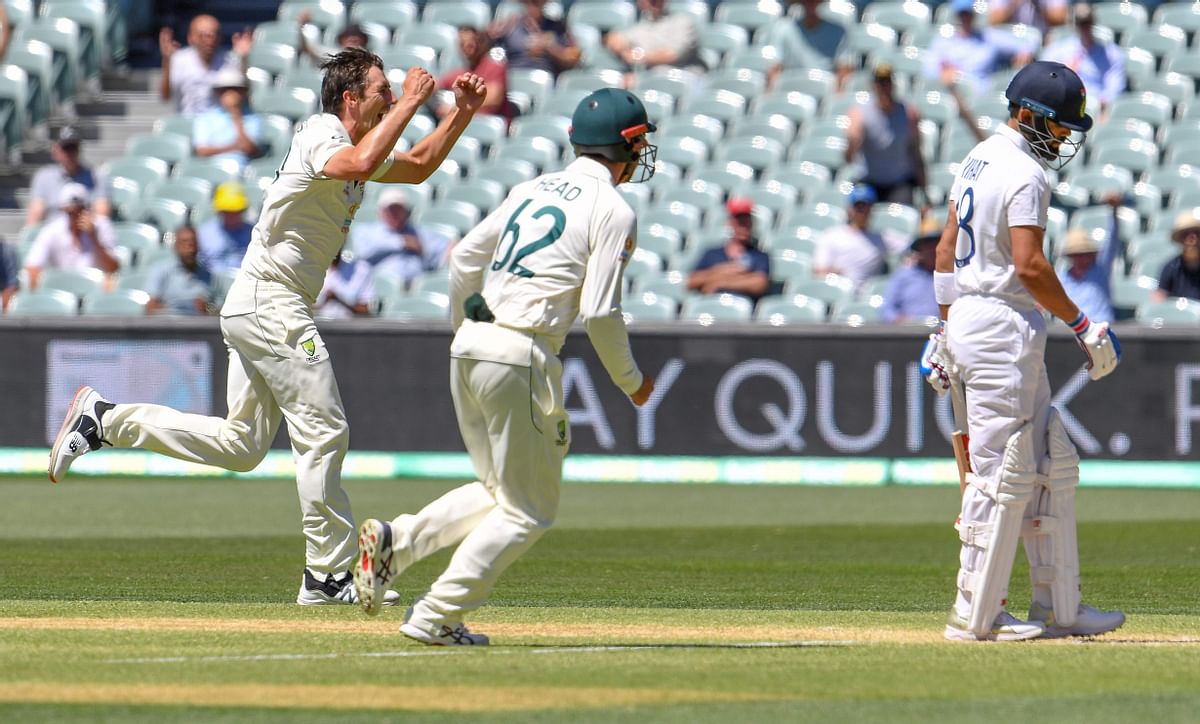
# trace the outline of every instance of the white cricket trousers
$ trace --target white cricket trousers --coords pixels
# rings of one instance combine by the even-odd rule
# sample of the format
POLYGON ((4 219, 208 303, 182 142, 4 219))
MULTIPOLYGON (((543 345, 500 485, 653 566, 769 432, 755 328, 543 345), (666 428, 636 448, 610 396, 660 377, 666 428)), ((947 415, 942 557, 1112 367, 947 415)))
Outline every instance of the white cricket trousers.
POLYGON ((286 420, 295 463, 308 569, 319 574, 340 574, 347 571, 358 550, 349 500, 341 485, 341 467, 349 442, 348 426, 331 361, 314 323, 310 306, 300 295, 284 286, 239 275, 229 296, 239 293, 239 301, 222 309, 221 328, 229 353, 227 392, 228 415, 224 418, 183 413, 157 404, 118 404, 104 419, 105 433, 112 446, 146 449, 180 459, 241 472, 253 470, 264 457, 277 432, 281 417, 286 420))
MULTIPOLYGON (((995 298, 964 294, 952 305, 947 325, 947 342, 965 385, 970 442, 969 451, 973 472, 994 488, 1001 474, 1002 462, 1008 439, 1029 421, 1033 426, 1034 460, 1028 464, 1036 469, 1046 454, 1046 433, 1049 417, 1051 393, 1045 366, 1046 321, 1037 310, 1022 312, 995 298)), ((974 485, 968 485, 963 496, 960 514, 962 525, 994 523, 998 508, 995 501, 974 485)), ((974 573, 982 569, 986 552, 984 548, 964 543, 960 552, 961 572, 974 573)), ((960 616, 970 616, 970 593, 959 587, 955 606, 960 616)))
POLYGON ((395 538, 393 543, 400 570, 444 547, 459 544, 446 570, 414 604, 411 621, 424 627, 454 625, 485 603, 501 574, 551 527, 557 513, 563 460, 569 447, 570 433, 562 398, 561 363, 548 349, 532 337, 523 337, 527 350, 532 343, 532 358, 529 366, 455 357, 451 358, 451 390, 459 427, 479 481, 455 488, 414 515, 401 515, 392 522, 395 538))

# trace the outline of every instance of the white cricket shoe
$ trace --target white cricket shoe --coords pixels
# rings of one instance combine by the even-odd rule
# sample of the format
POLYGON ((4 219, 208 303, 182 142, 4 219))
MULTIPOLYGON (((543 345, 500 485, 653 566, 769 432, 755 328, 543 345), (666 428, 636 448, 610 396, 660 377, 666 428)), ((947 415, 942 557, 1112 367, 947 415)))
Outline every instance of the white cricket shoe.
POLYGON ((953 641, 1016 641, 1032 639, 1042 635, 1044 629, 1040 623, 1033 621, 1026 622, 1017 619, 1008 612, 1002 610, 996 619, 989 633, 983 636, 978 636, 968 629, 968 621, 960 616, 952 608, 944 632, 945 639, 953 641))
POLYGON ((396 593, 390 590, 391 583, 398 573, 392 543, 393 537, 390 523, 368 518, 360 525, 358 542, 359 546, 359 555, 357 564, 353 569, 353 584, 359 601, 368 615, 377 615, 388 593, 396 593))
POLYGON ((1123 612, 1118 611, 1104 612, 1083 604, 1079 605, 1075 622, 1069 628, 1057 625, 1052 609, 1042 606, 1035 602, 1030 607, 1029 617, 1031 622, 1036 621, 1044 626, 1043 638, 1058 638, 1070 636, 1093 636, 1111 632, 1124 624, 1126 618, 1123 612))
MULTIPOLYGON (((297 598, 297 604, 307 606, 322 605, 359 604, 359 598, 352 580, 352 574, 347 572, 339 576, 328 574, 323 581, 306 567, 297 598)), ((383 605, 397 605, 401 599, 396 591, 389 591, 383 598, 383 605)))
POLYGON ((69 407, 68 411, 50 451, 48 470, 49 479, 55 483, 64 479, 69 468, 75 459, 91 451, 99 449, 103 442, 104 432, 102 422, 103 415, 115 406, 99 395, 94 389, 86 385, 79 388, 69 407))
POLYGON ((409 620, 400 625, 400 631, 403 635, 420 642, 437 646, 487 646, 491 642, 486 634, 470 632, 461 621, 453 626, 443 624, 437 625, 420 623, 409 620))

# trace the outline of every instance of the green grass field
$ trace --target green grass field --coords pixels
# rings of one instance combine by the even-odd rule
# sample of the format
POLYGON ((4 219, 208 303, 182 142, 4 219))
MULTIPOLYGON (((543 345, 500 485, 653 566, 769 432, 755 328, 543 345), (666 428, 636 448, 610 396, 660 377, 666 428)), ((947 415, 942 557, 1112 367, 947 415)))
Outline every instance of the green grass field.
MULTIPOLYGON (((1198 721, 1200 701, 1200 491, 1083 490, 1078 503, 1085 601, 1129 614, 1127 626, 1101 639, 1009 644, 949 644, 940 639, 957 563, 954 489, 566 485, 559 525, 509 571, 472 626, 493 636, 491 649, 463 651, 422 647, 397 634, 402 609, 369 619, 356 607, 304 609, 293 604, 304 555, 293 484, 286 482, 73 480, 57 486, 38 480, 0 480, 0 707, 8 721, 463 721, 852 721, 1198 721)), ((417 508, 448 486, 441 483, 399 481, 348 483, 357 515, 386 517, 417 508)), ((443 553, 407 572, 397 586, 407 599, 419 595, 447 561, 443 553)), ((1029 600, 1024 556, 1020 554, 1010 597, 1019 616, 1029 600)))

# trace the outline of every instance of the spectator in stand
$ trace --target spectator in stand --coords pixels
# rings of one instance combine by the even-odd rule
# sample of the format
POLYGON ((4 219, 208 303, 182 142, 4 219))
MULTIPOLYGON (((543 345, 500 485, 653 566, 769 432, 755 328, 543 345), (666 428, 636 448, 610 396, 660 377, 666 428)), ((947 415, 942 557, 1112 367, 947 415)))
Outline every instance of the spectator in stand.
POLYGON ((1171 237, 1174 242, 1181 245, 1182 249, 1180 255, 1166 264, 1159 276, 1159 288, 1155 293, 1153 299, 1158 302, 1171 297, 1185 297, 1200 301, 1200 216, 1195 209, 1179 213, 1174 224, 1171 237))
POLYGON ((376 300, 376 296, 370 264, 352 259, 351 255, 340 253, 334 257, 326 274, 323 287, 316 301, 315 308, 315 316, 319 318, 347 319, 357 316, 370 316, 376 300))
POLYGON ((908 240, 884 236, 868 229, 872 209, 878 198, 874 189, 867 185, 859 184, 854 187, 848 197, 847 223, 826 229, 815 239, 814 272, 818 277, 830 274, 837 274, 851 279, 857 287, 870 277, 886 273, 888 255, 903 252, 908 240))
POLYGON ((895 98, 892 68, 887 64, 879 64, 873 71, 873 92, 870 102, 852 107, 849 113, 848 144, 845 155, 847 163, 861 160, 864 172, 860 182, 871 186, 882 201, 914 205, 914 189, 921 188, 923 202, 929 204, 925 184, 925 164, 921 153, 918 113, 895 98))
POLYGON ((497 115, 510 119, 507 101, 507 68, 504 62, 492 57, 489 37, 484 31, 468 26, 458 27, 458 40, 460 53, 465 62, 465 66, 442 75, 438 81, 438 89, 445 92, 435 108, 436 114, 440 119, 455 108, 452 91, 455 81, 461 73, 470 72, 484 79, 486 86, 486 97, 483 105, 476 113, 497 115))
POLYGON ((575 67, 580 61, 581 53, 563 20, 550 19, 545 14, 546 0, 519 0, 524 13, 519 13, 493 26, 489 32, 496 45, 504 50, 508 68, 546 70, 556 77, 561 72, 575 67))
POLYGON ((236 270, 240 267, 250 241, 253 225, 246 220, 245 213, 248 207, 248 201, 243 185, 234 181, 228 181, 218 186, 214 194, 213 207, 218 214, 201 225, 198 230, 198 256, 201 264, 214 273, 236 270))
MULTIPOLYGON (((690 14, 681 12, 670 14, 666 13, 666 0, 637 0, 641 16, 635 25, 622 31, 612 30, 604 36, 604 46, 624 64, 627 71, 639 70, 661 66, 676 67, 700 74, 705 70, 699 56, 698 33, 694 19, 690 14)), ((631 77, 626 84, 632 86, 631 77)))
POLYGON ((1091 4, 1080 3, 1074 6, 1074 21, 1077 35, 1057 41, 1043 52, 1042 59, 1060 62, 1074 70, 1088 89, 1088 102, 1103 123, 1114 101, 1125 90, 1126 84, 1124 53, 1116 43, 1101 41, 1094 36, 1094 18, 1091 4))
POLYGON ((68 269, 82 269, 97 268, 110 275, 117 270, 118 264, 113 254, 114 234, 109 218, 95 215, 89 208, 89 194, 87 188, 77 183, 69 183, 61 190, 58 206, 64 212, 55 216, 40 229, 24 262, 32 290, 37 288, 42 270, 47 268, 68 269))
POLYGON ((339 32, 336 37, 337 47, 331 47, 312 42, 303 30, 312 18, 311 10, 305 9, 298 12, 297 19, 299 29, 298 48, 301 55, 305 55, 316 64, 322 63, 327 57, 335 54, 342 49, 351 48, 368 48, 370 38, 360 24, 349 24, 339 32))
POLYGON ((779 63, 770 69, 768 76, 768 86, 773 87, 778 75, 785 69, 801 69, 816 68, 834 71, 836 75, 836 88, 839 92, 853 68, 853 56, 846 43, 846 29, 841 25, 821 17, 818 11, 822 0, 792 0, 789 5, 788 13, 761 30, 765 35, 762 45, 774 46, 779 54, 779 63), (796 10, 797 5, 801 10, 798 18, 796 10))
POLYGON ((935 34, 926 54, 923 71, 928 80, 939 80, 948 88, 965 82, 971 90, 970 95, 976 96, 987 88, 992 73, 1001 68, 1003 63, 1009 62, 1015 67, 1023 66, 1031 60, 1035 48, 1024 45, 1009 34, 988 29, 981 31, 975 27, 974 0, 950 0, 957 19, 957 26, 950 38, 935 34))
POLYGON ((379 221, 353 225, 349 234, 351 247, 356 259, 368 262, 376 272, 399 279, 406 285, 425 272, 441 268, 446 262, 453 241, 411 221, 412 204, 407 191, 399 186, 389 186, 379 196, 379 221))
POLYGON ((213 280, 211 271, 199 261, 196 229, 185 225, 175 231, 174 248, 176 259, 164 262, 152 269, 147 284, 147 290, 151 297, 147 309, 148 313, 156 313, 180 315, 208 315, 213 292, 213 280))
POLYGON ((193 117, 214 106, 216 102, 212 92, 212 86, 218 72, 227 65, 244 70, 244 61, 252 45, 252 32, 233 33, 231 52, 219 47, 220 36, 218 19, 210 15, 198 15, 191 21, 187 38, 188 47, 182 49, 175 40, 171 28, 162 28, 159 35, 159 43, 162 56, 162 69, 160 81, 160 95, 163 100, 174 100, 178 114, 193 117))
POLYGON ((754 234, 753 201, 745 198, 731 198, 726 205, 730 233, 725 243, 706 250, 687 279, 688 289, 705 294, 728 293, 740 295, 755 302, 766 294, 770 285, 770 261, 768 255, 758 249, 758 243, 754 234))
POLYGON ((928 217, 923 220, 917 236, 910 245, 911 252, 909 262, 893 273, 885 290, 881 318, 885 323, 893 324, 939 317, 939 307, 934 294, 933 275, 936 259, 936 249, 942 230, 942 224, 936 218, 928 217))
POLYGON ((16 257, 15 251, 10 244, 0 241, 0 313, 6 311, 10 301, 19 288, 19 263, 16 257))
POLYGON ((51 148, 51 156, 54 162, 39 169, 32 178, 29 204, 27 210, 26 225, 33 225, 45 221, 49 214, 57 210, 63 188, 70 183, 78 183, 85 187, 92 198, 92 211, 99 216, 110 217, 109 182, 102 172, 93 170, 81 162, 80 134, 74 127, 66 126, 61 129, 57 141, 51 148))
POLYGON ((1105 242, 1101 247, 1084 229, 1071 229, 1066 235, 1061 253, 1069 265, 1059 270, 1058 276, 1066 293, 1090 319, 1096 322, 1114 322, 1115 317, 1111 302, 1110 280, 1115 259, 1123 255, 1124 243, 1120 236, 1117 212, 1123 202, 1122 194, 1110 191, 1101 200, 1112 209, 1105 242))
POLYGON ((249 87, 245 74, 237 67, 224 67, 216 76, 213 83, 213 93, 218 103, 198 116, 193 123, 193 146, 195 155, 202 157, 226 158, 236 161, 240 171, 244 170, 250 159, 260 153, 262 139, 261 128, 261 117, 249 108, 249 87))
POLYGON ((1034 26, 1044 37, 1049 29, 1066 24, 1070 0, 990 0, 988 8, 989 25, 1020 24, 1034 26))

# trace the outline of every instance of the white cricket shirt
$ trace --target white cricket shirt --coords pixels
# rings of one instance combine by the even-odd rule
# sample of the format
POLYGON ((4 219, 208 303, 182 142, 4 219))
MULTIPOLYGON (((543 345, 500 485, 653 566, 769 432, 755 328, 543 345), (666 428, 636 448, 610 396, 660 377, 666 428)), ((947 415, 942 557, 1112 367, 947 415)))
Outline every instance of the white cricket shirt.
MULTIPOLYGON (((323 286, 326 272, 333 258, 344 245, 350 225, 363 197, 365 182, 332 179, 323 174, 324 165, 338 151, 353 145, 342 123, 335 115, 325 113, 312 116, 296 131, 290 148, 273 183, 267 188, 260 217, 251 234, 251 240, 242 264, 242 270, 251 277, 284 285, 299 292, 310 304, 314 303, 323 286)), ((372 177, 377 178, 391 166, 390 155, 372 177)))
POLYGON ((614 188, 608 168, 589 158, 578 158, 563 171, 543 175, 514 187, 503 203, 460 241, 451 254, 451 307, 453 326, 457 330, 464 319, 463 302, 470 294, 481 291, 498 325, 539 335, 558 353, 576 317, 582 316, 595 349, 616 385, 628 393, 638 390, 643 378, 632 357, 620 307, 624 266, 636 247, 636 219, 633 210, 614 188))
POLYGON ((1020 311, 1034 309, 1035 301, 1017 276, 1009 230, 1013 226, 1031 226, 1046 227, 1051 185, 1046 172, 1021 134, 1007 126, 1000 126, 995 134, 975 146, 963 161, 951 189, 950 198, 955 202, 959 228, 955 251, 955 282, 961 294, 973 294, 1000 298, 1020 311))

